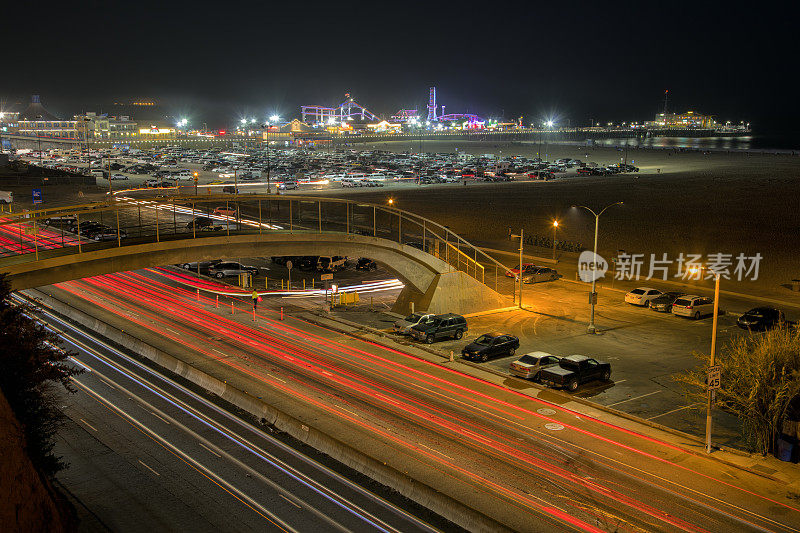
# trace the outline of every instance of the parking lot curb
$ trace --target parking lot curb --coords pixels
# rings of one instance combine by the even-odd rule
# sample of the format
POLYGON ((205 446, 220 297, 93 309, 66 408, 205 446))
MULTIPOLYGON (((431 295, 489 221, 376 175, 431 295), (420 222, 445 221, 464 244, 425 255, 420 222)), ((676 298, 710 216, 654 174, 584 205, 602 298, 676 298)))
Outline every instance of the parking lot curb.
MULTIPOLYGON (((787 482, 768 473, 722 458, 717 455, 704 453, 705 442, 698 437, 597 403, 531 382, 508 375, 496 370, 473 363, 456 354, 454 359, 460 363, 522 385, 551 393, 567 401, 572 401, 611 415, 696 443, 699 449, 694 449, 678 443, 669 443, 690 454, 699 457, 713 460, 720 463, 778 483, 787 482)), ((352 322, 343 318, 324 315, 313 311, 307 311, 305 320, 316 325, 331 329, 340 333, 393 350, 407 346, 412 346, 417 349, 444 358, 445 362, 449 361, 449 355, 424 345, 413 343, 404 344, 388 337, 387 333, 369 326, 352 322), (356 332, 334 327, 308 317, 309 314, 356 329, 360 331, 378 336, 379 340, 368 338, 356 332), (391 346, 389 342, 396 345, 391 346)), ((744 458, 756 460, 761 459, 762 455, 752 454, 738 449, 725 446, 713 446, 717 450, 744 458)), ((516 393, 529 395, 521 391, 502 384, 495 383, 470 373, 471 377, 516 393)), ((592 415, 559 405, 561 409, 580 416, 594 418, 592 415)), ((428 361, 445 367, 444 362, 428 361)), ((632 430, 637 434, 647 438, 641 431, 632 430)), ((531 395, 532 399, 543 401, 531 395)))

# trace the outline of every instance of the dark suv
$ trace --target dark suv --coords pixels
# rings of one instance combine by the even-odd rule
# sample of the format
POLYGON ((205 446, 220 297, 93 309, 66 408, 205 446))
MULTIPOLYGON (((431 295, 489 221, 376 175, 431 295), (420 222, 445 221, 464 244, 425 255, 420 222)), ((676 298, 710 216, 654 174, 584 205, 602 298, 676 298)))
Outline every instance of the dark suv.
POLYGON ((423 340, 427 343, 430 344, 439 339, 446 338, 461 339, 463 335, 468 329, 466 319, 460 315, 450 313, 441 315, 435 315, 413 327, 410 332, 411 336, 418 340, 423 340))

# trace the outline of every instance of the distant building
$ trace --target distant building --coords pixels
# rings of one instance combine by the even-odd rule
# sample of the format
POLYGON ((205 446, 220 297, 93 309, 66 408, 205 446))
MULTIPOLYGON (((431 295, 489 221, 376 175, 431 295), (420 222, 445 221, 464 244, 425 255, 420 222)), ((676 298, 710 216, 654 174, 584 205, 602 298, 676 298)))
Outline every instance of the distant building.
POLYGON ((646 124, 651 127, 674 128, 713 128, 717 126, 716 121, 710 116, 698 114, 693 111, 688 111, 682 114, 670 113, 665 114, 661 112, 657 114, 654 121, 646 124))
POLYGON ((139 132, 137 123, 127 116, 111 116, 90 112, 83 115, 77 115, 75 119, 77 123, 78 137, 82 140, 98 140, 121 139, 137 136, 139 132))
POLYGON ((74 139, 77 138, 76 120, 63 120, 48 111, 41 103, 39 95, 32 95, 30 105, 23 111, 18 114, 16 122, 11 125, 8 132, 24 135, 74 139))

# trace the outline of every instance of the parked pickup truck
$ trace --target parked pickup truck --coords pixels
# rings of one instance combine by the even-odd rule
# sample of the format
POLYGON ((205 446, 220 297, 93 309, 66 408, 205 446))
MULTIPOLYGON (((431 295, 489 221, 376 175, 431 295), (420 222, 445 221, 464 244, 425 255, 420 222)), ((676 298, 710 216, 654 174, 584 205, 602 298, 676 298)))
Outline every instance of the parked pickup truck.
POLYGON ((609 363, 602 362, 582 355, 571 355, 561 359, 559 365, 541 370, 539 377, 542 383, 550 386, 564 388, 573 392, 581 384, 596 380, 609 381, 611 374, 611 368, 609 363))

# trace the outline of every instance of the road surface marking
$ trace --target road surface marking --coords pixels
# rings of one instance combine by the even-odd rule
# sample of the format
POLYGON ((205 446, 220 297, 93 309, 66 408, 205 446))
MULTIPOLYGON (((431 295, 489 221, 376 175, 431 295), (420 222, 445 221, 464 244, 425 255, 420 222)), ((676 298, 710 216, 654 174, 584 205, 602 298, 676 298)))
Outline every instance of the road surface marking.
POLYGON ((662 392, 661 390, 657 390, 652 392, 635 397, 623 400, 610 404, 609 404, 605 407, 610 407, 623 403, 630 401, 639 399, 655 394, 662 392))
POLYGON ((678 411, 686 409, 698 404, 694 403, 696 404, 691 404, 662 413, 646 419, 646 420, 650 420, 663 416, 674 413, 678 411))
POLYGON ((153 411, 151 411, 151 415, 152 414, 167 424, 169 424, 171 423, 153 411))
POLYGON ((210 448, 206 446, 201 442, 200 441, 199 445, 204 448, 211 453, 220 458, 222 457, 222 456, 210 448))
POLYGON ((334 404, 334 406, 338 408, 355 416, 361 416, 356 413, 345 408, 337 404, 334 404))
POLYGON ((451 460, 455 460, 453 458, 447 455, 440 451, 425 445, 426 444, 418 443, 418 445, 432 451, 441 455, 451 460))
POLYGON ((299 509, 303 508, 302 507, 293 501, 282 494, 279 493, 279 496, 285 500, 299 509))
POLYGON ((284 380, 279 378, 268 373, 264 373, 268 376, 274 379, 283 383, 288 383, 284 380))
POLYGON ((99 379, 108 386, 112 388, 115 388, 114 385, 113 385, 104 379, 102 378, 99 379))
POLYGON ((78 419, 85 424, 87 426, 96 432, 98 432, 98 430, 82 418, 78 419))
POLYGON ((165 329, 177 335, 181 335, 180 333, 171 328, 167 327, 165 327, 165 329))
POLYGON ((146 464, 140 460, 138 460, 139 463, 155 474, 155 475, 160 476, 160 474, 146 464))

